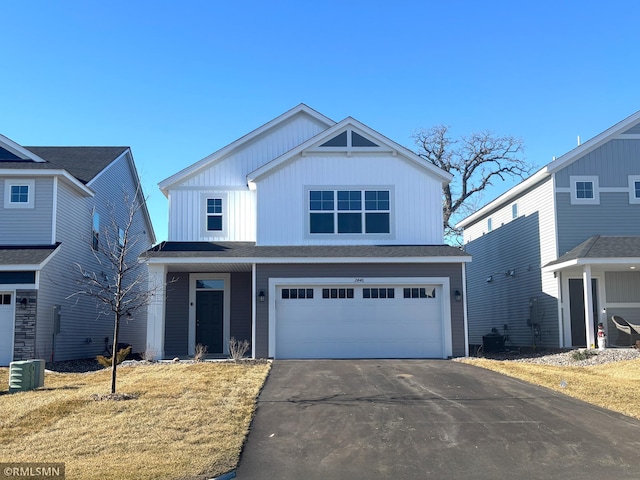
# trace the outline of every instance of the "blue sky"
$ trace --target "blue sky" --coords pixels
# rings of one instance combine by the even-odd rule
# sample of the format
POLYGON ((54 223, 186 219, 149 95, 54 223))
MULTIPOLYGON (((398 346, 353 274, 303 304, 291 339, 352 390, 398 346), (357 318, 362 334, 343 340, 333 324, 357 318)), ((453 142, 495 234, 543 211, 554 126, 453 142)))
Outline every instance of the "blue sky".
MULTIPOLYGON (((546 1, 357 1, 341 2, 269 1, 43 1, 18 0, 0 2, 2 25, 0 44, 3 72, 0 76, 0 133, 23 145, 130 145, 144 186, 158 240, 167 239, 167 201, 157 188, 157 183, 302 102, 337 121, 350 115, 402 145, 413 149, 412 131, 437 124, 447 124, 458 135, 481 129, 523 137, 528 160, 541 166, 574 147, 579 134, 584 141, 640 109, 640 1, 546 1)), ((486 202, 506 190, 512 184, 501 184, 485 194, 486 202)))

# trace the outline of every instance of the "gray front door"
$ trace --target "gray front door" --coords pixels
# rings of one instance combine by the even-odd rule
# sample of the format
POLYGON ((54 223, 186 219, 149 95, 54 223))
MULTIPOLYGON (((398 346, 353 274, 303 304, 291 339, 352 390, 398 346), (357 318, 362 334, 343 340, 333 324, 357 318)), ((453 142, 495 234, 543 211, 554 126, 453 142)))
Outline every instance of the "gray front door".
MULTIPOLYGON (((569 294, 570 306, 571 334, 572 346, 577 347, 582 346, 586 346, 586 336, 585 313, 583 279, 569 279, 569 294)), ((594 319, 598 319, 597 296, 597 279, 592 279, 592 293, 593 303, 592 308, 594 319)), ((597 329, 597 321, 594 321, 594 334, 597 329)))
POLYGON ((196 294, 196 344, 201 344, 207 346, 209 353, 223 353, 223 305, 224 291, 198 291, 196 294))

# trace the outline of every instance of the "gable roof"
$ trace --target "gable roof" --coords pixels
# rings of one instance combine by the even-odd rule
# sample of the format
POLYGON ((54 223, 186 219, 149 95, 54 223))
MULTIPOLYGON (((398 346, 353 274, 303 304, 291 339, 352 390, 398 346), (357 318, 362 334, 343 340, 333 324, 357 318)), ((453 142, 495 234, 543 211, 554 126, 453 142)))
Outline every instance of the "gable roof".
POLYGON ((465 228, 486 215, 490 212, 505 205, 533 186, 590 152, 598 148, 607 142, 618 137, 634 127, 640 124, 640 110, 633 114, 551 162, 535 173, 469 216, 459 222, 455 228, 465 228))
POLYGON ((202 170, 210 167, 237 149, 263 134, 274 129, 285 122, 298 115, 307 115, 329 127, 337 123, 311 108, 302 103, 297 106, 261 126, 228 145, 160 182, 158 185, 163 194, 167 197, 169 187, 184 180, 185 178, 193 175, 202 170))
POLYGON ((587 264, 608 263, 623 263, 625 266, 635 262, 640 264, 640 236, 601 236, 597 235, 589 238, 560 257, 556 260, 549 263, 543 267, 543 271, 556 271, 570 266, 587 264))
POLYGON ((343 120, 299 145, 277 158, 269 162, 247 175, 247 180, 250 184, 255 182, 261 178, 269 175, 294 158, 310 148, 321 145, 331 140, 344 129, 353 128, 357 131, 363 132, 367 137, 373 138, 380 148, 380 151, 386 151, 391 153, 395 156, 398 155, 416 166, 429 172, 435 176, 442 182, 448 183, 452 180, 453 176, 447 172, 426 161, 414 153, 353 118, 349 116, 343 120))
POLYGON ((41 269, 44 265, 57 249, 60 243, 52 245, 30 246, 0 246, 0 272, 6 268, 13 270, 21 268, 30 269, 41 269))
MULTIPOLYGON (((38 169, 63 169, 67 171, 85 185, 89 182, 120 156, 130 148, 128 147, 71 147, 29 146, 31 147, 24 147, 46 161, 46 163, 32 164, 24 162, 9 162, 16 164, 11 168, 38 169)), ((4 162, 0 167, 4 167, 4 162)))

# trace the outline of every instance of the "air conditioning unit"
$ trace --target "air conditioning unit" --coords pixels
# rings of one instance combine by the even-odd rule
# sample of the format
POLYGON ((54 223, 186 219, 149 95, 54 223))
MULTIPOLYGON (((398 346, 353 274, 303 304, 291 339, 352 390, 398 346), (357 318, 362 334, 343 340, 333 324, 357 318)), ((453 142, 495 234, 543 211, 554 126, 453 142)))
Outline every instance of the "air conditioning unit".
POLYGON ((20 361, 11 362, 9 374, 9 392, 12 393, 31 390, 40 387, 44 386, 45 366, 45 361, 40 359, 20 361))

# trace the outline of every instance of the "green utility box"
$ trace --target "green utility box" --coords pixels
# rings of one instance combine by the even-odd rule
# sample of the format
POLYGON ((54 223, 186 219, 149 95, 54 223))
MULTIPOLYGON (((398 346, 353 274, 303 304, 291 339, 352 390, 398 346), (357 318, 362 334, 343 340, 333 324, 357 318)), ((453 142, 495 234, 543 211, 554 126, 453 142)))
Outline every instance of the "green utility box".
POLYGON ((12 393, 31 390, 40 387, 44 386, 45 366, 45 361, 40 359, 33 359, 35 360, 17 361, 10 363, 9 382, 9 392, 12 393))

